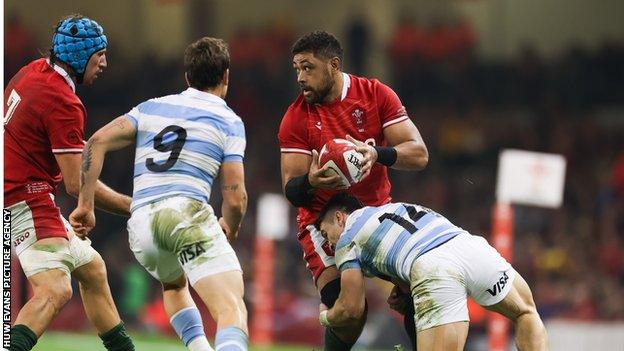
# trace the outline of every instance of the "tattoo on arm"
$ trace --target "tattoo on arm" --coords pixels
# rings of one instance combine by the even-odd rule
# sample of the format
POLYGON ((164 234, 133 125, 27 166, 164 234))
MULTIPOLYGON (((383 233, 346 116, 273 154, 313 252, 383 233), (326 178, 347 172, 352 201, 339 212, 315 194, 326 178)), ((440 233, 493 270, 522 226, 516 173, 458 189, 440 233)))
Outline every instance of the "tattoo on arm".
POLYGON ((123 121, 119 120, 114 120, 113 123, 105 127, 104 130, 107 130, 116 127, 122 130, 126 128, 125 127, 123 121))
POLYGON ((239 187, 239 184, 234 184, 232 185, 224 185, 220 188, 224 191, 237 191, 239 187))
POLYGON ((125 128, 123 122, 119 120, 118 121, 117 120, 115 124, 119 129, 123 129, 125 128))
POLYGON ((91 141, 88 141, 83 151, 82 157, 81 178, 81 188, 84 187, 86 178, 86 172, 88 172, 90 168, 92 160, 92 145, 91 141))

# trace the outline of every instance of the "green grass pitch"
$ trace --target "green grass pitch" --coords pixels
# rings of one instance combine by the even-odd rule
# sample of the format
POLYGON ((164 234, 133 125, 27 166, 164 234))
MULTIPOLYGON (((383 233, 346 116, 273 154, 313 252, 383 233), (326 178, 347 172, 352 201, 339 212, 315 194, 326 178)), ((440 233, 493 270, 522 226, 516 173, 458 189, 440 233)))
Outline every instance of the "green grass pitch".
MULTIPOLYGON (((95 334, 80 334, 60 332, 46 332, 43 337, 39 340, 33 351, 83 351, 87 350, 92 351, 105 351, 101 341, 95 334)), ((131 333, 137 351, 185 351, 187 350, 179 340, 167 337, 150 336, 131 333)), ((306 347, 299 346, 277 345, 271 346, 267 348, 259 348, 252 345, 249 351, 259 351, 263 350, 280 351, 301 351, 320 350, 312 346, 306 347)))

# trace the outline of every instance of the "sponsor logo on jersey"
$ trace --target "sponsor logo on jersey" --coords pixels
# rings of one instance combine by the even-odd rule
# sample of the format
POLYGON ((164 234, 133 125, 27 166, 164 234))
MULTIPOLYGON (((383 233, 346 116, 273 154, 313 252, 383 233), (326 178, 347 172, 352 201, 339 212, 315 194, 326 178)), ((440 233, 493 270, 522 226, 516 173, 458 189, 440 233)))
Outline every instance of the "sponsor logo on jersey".
POLYGON ((509 278, 505 271, 503 274, 500 278, 498 282, 495 283, 492 287, 492 289, 486 289, 486 290, 491 296, 495 296, 502 291, 507 283, 509 278))
POLYGON ((315 123, 315 127, 319 129, 320 131, 322 128, 322 126, 320 121, 318 121, 315 123))
POLYGON ((202 253, 206 252, 205 246, 207 242, 199 242, 184 246, 178 255, 178 259, 181 264, 184 265, 200 256, 202 253))

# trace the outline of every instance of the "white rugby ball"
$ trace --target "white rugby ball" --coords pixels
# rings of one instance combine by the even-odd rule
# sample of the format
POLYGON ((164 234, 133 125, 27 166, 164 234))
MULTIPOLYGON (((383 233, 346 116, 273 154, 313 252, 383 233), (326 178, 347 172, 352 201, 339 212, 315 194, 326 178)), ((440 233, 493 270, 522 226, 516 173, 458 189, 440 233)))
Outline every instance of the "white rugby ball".
POLYGON ((349 186, 358 183, 361 179, 362 174, 361 169, 364 156, 360 153, 356 151, 356 145, 348 140, 342 139, 334 139, 329 141, 324 145, 319 154, 319 163, 321 167, 327 166, 329 174, 336 174, 340 176, 345 186, 349 186))

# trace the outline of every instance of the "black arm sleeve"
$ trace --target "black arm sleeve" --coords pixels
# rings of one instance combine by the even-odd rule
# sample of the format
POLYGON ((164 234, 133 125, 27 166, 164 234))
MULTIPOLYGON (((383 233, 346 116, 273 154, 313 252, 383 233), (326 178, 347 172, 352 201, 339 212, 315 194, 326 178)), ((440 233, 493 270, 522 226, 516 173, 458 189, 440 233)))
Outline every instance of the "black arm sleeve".
POLYGON ((310 205, 313 197, 313 188, 309 182, 307 173, 301 176, 292 178, 286 183, 285 188, 285 195, 288 200, 293 206, 298 207, 306 207, 310 205))
POLYGON ((388 167, 390 167, 395 164, 398 156, 396 149, 393 147, 385 147, 375 146, 378 155, 377 160, 377 162, 388 167))

